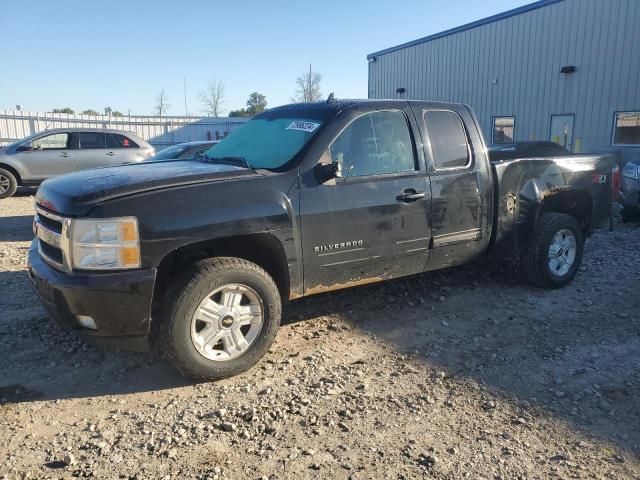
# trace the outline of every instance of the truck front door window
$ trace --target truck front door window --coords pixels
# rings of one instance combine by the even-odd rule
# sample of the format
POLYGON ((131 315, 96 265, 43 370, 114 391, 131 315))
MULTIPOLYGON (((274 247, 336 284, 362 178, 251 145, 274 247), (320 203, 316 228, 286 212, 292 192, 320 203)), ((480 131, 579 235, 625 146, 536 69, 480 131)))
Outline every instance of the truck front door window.
POLYGON ((332 161, 341 163, 344 177, 353 176, 366 176, 398 173, 416 170, 416 164, 412 146, 412 141, 404 114, 399 111, 382 111, 363 115, 354 120, 335 140, 329 149, 332 161))

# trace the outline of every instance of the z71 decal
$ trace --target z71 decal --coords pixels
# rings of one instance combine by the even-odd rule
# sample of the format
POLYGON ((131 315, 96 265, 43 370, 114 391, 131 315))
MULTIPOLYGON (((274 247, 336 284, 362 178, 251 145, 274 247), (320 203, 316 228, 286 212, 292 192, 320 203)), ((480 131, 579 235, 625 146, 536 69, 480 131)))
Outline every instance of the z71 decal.
POLYGON ((605 184, 607 183, 607 175, 606 175, 597 174, 592 177, 592 183, 596 183, 605 184))

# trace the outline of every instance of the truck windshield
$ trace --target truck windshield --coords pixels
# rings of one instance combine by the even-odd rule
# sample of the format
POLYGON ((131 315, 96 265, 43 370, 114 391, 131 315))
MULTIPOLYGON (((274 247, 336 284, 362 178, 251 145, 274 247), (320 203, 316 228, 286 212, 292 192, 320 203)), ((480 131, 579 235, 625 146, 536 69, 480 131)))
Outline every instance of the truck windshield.
POLYGON ((212 160, 234 157, 245 159, 251 168, 278 169, 292 159, 309 141, 314 135, 322 123, 319 119, 291 118, 265 118, 259 117, 248 122, 206 152, 206 156, 212 160))

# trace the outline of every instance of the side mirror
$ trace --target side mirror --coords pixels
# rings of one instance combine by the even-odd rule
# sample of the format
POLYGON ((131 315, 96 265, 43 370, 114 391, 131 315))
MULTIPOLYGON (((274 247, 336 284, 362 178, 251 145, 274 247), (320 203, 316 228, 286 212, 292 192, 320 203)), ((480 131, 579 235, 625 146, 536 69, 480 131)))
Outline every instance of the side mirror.
POLYGON ((316 170, 317 174, 321 182, 325 182, 337 178, 342 178, 343 176, 342 165, 338 162, 334 162, 336 161, 326 164, 316 164, 316 170))
POLYGON ((19 146, 17 149, 18 152, 27 151, 32 151, 33 149, 33 147, 31 143, 29 142, 27 143, 25 143, 19 146))

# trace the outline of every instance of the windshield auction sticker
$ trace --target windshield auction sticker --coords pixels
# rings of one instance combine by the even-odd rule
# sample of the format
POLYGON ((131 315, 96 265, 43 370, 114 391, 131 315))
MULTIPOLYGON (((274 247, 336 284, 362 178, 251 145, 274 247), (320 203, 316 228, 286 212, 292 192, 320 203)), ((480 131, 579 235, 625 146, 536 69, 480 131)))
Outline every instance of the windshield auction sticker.
POLYGON ((307 132, 312 132, 320 126, 320 123, 311 122, 307 121, 303 121, 297 120, 299 121, 293 121, 285 130, 295 130, 307 132))

